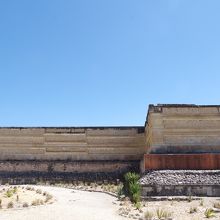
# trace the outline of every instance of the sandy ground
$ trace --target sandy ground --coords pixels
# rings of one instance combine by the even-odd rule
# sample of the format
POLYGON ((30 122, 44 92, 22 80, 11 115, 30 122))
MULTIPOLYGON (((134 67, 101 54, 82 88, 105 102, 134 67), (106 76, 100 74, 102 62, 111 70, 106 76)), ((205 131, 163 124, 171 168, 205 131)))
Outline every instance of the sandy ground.
POLYGON ((117 213, 118 206, 112 204, 117 200, 115 197, 108 195, 104 193, 88 192, 56 187, 37 186, 37 188, 41 188, 49 193, 54 196, 56 201, 52 204, 45 205, 34 207, 30 207, 22 209, 12 210, 0 210, 0 220, 104 220, 125 220, 126 218, 119 216, 117 213))
MULTIPOLYGON (((0 186, 0 190, 1 210, 7 209, 9 203, 13 203, 12 208, 22 208, 24 204, 29 205, 29 206, 34 203, 42 203, 44 204, 46 200, 47 196, 45 195, 48 195, 47 192, 44 192, 36 187, 29 187, 11 186, 0 186)), ((45 203, 49 203, 53 202, 53 198, 52 198, 45 203)))
MULTIPOLYGON (((35 186, 34 188, 39 189, 53 195, 53 203, 34 207, 32 206, 25 208, 0 209, 0 220, 125 220, 130 220, 119 215, 119 210, 130 210, 126 216, 132 217, 138 214, 142 217, 146 211, 151 211, 156 218, 156 209, 162 209, 171 213, 175 220, 197 220, 206 219, 204 213, 207 208, 213 208, 214 203, 220 203, 220 198, 200 198, 199 200, 187 201, 143 201, 141 207, 141 212, 134 207, 129 201, 119 201, 114 197, 104 193, 96 192, 90 192, 58 187, 46 186, 35 186), (197 211, 191 214, 189 213, 190 209, 196 207, 197 211)), ((220 212, 217 212, 214 219, 220 219, 220 212)), ((28 199, 31 201, 36 195, 36 191, 32 198, 28 199)))
MULTIPOLYGON (((145 202, 145 207, 143 207, 144 214, 147 210, 152 212, 155 214, 157 209, 163 209, 163 210, 171 212, 175 220, 198 220, 207 219, 204 214, 205 210, 208 208, 213 208, 213 204, 216 203, 220 203, 220 198, 216 197, 203 197, 202 199, 203 203, 201 206, 201 200, 194 200, 190 202, 186 201, 160 201, 154 202, 156 201, 149 202, 145 202), (193 207, 197 208, 197 212, 189 214, 190 208, 195 208, 193 207)), ((212 219, 220 219, 220 213, 218 212, 219 213, 214 213, 215 217, 211 218, 212 219)))

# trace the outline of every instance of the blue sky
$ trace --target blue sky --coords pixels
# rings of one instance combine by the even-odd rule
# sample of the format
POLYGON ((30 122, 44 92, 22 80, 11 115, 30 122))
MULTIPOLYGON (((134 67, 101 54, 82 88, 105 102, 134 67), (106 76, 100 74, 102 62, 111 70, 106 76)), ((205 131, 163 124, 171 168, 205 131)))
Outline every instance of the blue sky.
POLYGON ((143 125, 145 121, 148 103, 184 103, 207 104, 220 104, 220 0, 214 0, 103 0, 40 0, 36 1, 22 0, 9 0, 0 2, 0 126, 100 126, 129 125, 143 125))

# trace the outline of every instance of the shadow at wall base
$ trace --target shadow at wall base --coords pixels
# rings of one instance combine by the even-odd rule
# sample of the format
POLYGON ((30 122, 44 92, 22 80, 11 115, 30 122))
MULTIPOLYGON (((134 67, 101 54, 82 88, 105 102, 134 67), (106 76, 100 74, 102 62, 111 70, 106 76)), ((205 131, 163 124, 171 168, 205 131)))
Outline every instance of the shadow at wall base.
POLYGON ((131 171, 135 172, 139 172, 139 165, 140 161, 75 161, 64 161, 60 160, 56 161, 16 161, 0 161, 0 184, 31 184, 44 183, 46 182, 51 184, 60 183, 69 183, 76 184, 80 181, 92 182, 99 181, 111 181, 112 183, 118 179, 122 179, 125 173, 131 171))
POLYGON ((153 185, 155 186, 149 185, 146 185, 142 186, 142 197, 145 198, 152 196, 198 196, 203 197, 201 196, 207 197, 205 196, 212 197, 220 197, 220 185, 153 185))

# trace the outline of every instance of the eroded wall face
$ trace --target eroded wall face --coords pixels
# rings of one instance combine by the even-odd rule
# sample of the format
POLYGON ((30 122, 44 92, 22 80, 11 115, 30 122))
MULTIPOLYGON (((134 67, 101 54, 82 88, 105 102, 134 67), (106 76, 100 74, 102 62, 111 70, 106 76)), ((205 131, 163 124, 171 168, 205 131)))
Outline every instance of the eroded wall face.
POLYGON ((144 152, 144 140, 145 136, 143 127, 130 127, 126 128, 121 128, 0 128, 0 160, 139 160, 142 156, 144 152))
POLYGON ((211 106, 205 107, 198 106, 192 107, 174 107, 154 106, 149 108, 148 121, 146 128, 146 137, 147 147, 146 151, 152 153, 213 153, 220 152, 220 111, 219 107, 209 107, 211 106))

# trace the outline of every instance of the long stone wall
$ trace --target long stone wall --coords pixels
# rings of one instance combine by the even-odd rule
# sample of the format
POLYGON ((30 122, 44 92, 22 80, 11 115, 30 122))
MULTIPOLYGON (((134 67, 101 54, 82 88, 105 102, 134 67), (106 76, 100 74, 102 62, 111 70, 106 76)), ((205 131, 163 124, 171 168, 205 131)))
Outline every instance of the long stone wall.
POLYGON ((0 177, 4 176, 8 178, 15 175, 23 176, 23 174, 40 175, 58 178, 63 175, 68 178, 80 174, 94 174, 92 178, 98 174, 108 176, 119 176, 128 171, 134 170, 137 171, 141 160, 141 171, 144 172, 149 169, 199 169, 204 160, 208 161, 201 169, 220 169, 219 162, 219 155, 211 155, 220 153, 220 106, 174 105, 150 105, 145 126, 135 127, 32 127, 22 127, 0 128, 0 177), (190 158, 195 158, 192 164, 190 158))
POLYGON ((75 160, 140 160, 144 152, 144 127, 95 127, 93 128, 0 128, 0 160, 75 160))
POLYGON ((220 106, 175 105, 150 105, 149 108, 146 125, 146 152, 151 153, 197 153, 220 153, 220 106))
POLYGON ((0 128, 0 160, 139 160, 142 156, 144 152, 144 127, 116 127, 108 128, 100 127, 98 128, 0 128))
POLYGON ((72 181, 83 180, 90 181, 107 179, 110 180, 121 178, 127 171, 139 171, 139 163, 144 153, 144 142, 145 136, 144 131, 144 127, 77 127, 31 128, 19 128, 0 128, 0 183, 35 183, 41 181, 72 181))

